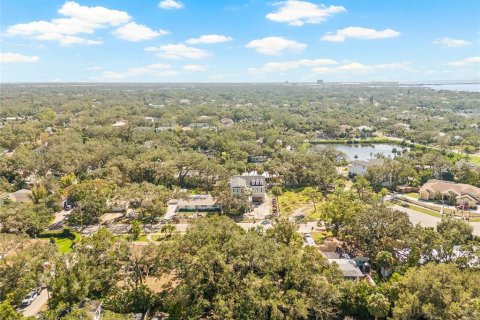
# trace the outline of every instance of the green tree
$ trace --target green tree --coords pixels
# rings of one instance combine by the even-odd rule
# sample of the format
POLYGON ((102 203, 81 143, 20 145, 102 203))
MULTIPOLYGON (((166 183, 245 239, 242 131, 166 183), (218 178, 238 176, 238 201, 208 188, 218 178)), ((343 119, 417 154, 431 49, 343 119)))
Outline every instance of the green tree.
POLYGON ((48 192, 44 185, 34 185, 36 186, 32 187, 32 192, 31 197, 32 199, 35 204, 39 204, 41 200, 45 199, 48 195, 48 192))
POLYGON ((398 288, 398 296, 394 302, 393 313, 393 319, 474 319, 469 317, 473 314, 478 314, 478 300, 480 288, 478 284, 478 270, 460 270, 456 266, 449 264, 429 264, 424 266, 409 269, 404 276, 400 278, 397 284, 398 288))
POLYGON ((379 293, 377 293, 370 295, 367 299, 367 308, 370 314, 376 319, 380 318, 384 318, 388 316, 390 309, 390 301, 383 294, 379 293))
POLYGON ((87 257, 81 255, 76 256, 63 256, 58 258, 54 263, 54 272, 48 288, 51 295, 49 302, 49 306, 52 308, 56 308, 61 303, 72 306, 82 301, 88 296, 91 282, 91 275, 89 271, 87 257))
POLYGON ((141 222, 138 220, 132 220, 130 224, 129 234, 130 234, 132 240, 138 240, 139 237, 142 231, 141 222))
POLYGON ((337 188, 334 192, 328 196, 326 201, 322 203, 319 207, 322 219, 326 224, 328 229, 336 236, 339 234, 340 229, 346 225, 350 224, 356 214, 363 210, 364 205, 363 204, 355 193, 351 191, 344 191, 343 189, 337 188))

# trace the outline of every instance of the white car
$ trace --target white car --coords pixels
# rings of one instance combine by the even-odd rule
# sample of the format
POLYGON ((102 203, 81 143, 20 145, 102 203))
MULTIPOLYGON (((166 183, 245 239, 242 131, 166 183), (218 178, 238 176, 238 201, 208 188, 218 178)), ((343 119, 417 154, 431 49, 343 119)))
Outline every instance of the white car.
POLYGON ((38 291, 36 290, 32 290, 32 291, 28 293, 26 297, 22 300, 22 306, 27 306, 31 304, 37 297, 38 295, 38 291))

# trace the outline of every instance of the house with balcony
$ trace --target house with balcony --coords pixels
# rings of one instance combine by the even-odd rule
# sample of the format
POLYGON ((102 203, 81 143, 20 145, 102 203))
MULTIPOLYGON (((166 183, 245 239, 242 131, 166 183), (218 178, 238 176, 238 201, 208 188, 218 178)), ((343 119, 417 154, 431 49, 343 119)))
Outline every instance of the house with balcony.
POLYGON ((267 173, 260 174, 256 171, 252 171, 250 172, 246 172, 241 175, 235 176, 230 179, 230 186, 231 192, 235 195, 239 195, 246 194, 249 196, 249 200, 253 203, 261 203, 265 202, 267 193, 267 185, 266 181, 267 173))

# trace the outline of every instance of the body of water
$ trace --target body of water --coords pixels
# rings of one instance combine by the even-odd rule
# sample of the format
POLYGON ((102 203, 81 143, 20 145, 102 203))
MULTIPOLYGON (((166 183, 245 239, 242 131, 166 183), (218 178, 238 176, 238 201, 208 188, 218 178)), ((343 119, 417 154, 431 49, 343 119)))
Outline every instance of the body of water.
POLYGON ((392 152, 393 149, 400 151, 404 149, 409 149, 409 148, 396 145, 392 144, 318 144, 313 148, 320 149, 329 146, 333 147, 337 150, 342 152, 346 154, 349 161, 358 160, 368 160, 376 157, 374 155, 380 153, 387 157, 393 158, 395 156, 392 152))
POLYGON ((480 84, 441 84, 437 85, 423 85, 423 87, 427 87, 436 90, 442 90, 459 91, 476 92, 480 92, 480 84))

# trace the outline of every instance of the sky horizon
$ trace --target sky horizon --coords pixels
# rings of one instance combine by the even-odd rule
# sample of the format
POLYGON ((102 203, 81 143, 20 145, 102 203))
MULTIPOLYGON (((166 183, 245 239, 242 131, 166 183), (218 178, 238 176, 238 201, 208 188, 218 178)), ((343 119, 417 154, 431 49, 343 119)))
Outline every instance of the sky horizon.
POLYGON ((453 1, 415 0, 369 1, 300 1, 218 0, 206 1, 146 0, 141 2, 124 0, 89 0, 61 1, 3 0, 1 4, 0 79, 2 83, 20 82, 155 83, 202 82, 211 83, 313 82, 319 79, 330 82, 388 81, 411 82, 463 80, 479 80, 480 74, 480 1, 468 0, 453 1))

